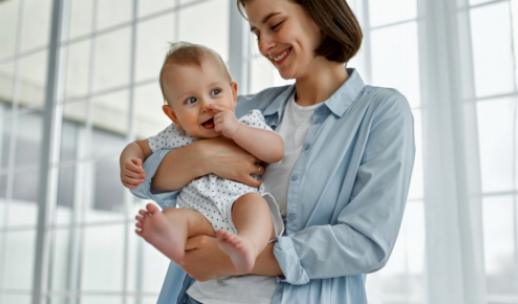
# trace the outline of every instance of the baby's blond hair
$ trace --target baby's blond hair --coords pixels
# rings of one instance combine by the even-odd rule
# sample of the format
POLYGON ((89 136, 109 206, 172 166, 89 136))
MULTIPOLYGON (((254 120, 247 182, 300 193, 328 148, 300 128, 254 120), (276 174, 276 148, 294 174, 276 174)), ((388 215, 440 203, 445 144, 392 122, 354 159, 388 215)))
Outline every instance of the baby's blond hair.
POLYGON ((165 103, 170 104, 165 94, 165 88, 163 79, 165 73, 173 64, 184 65, 192 65, 201 66, 204 56, 211 56, 220 64, 230 83, 232 80, 232 76, 227 66, 219 54, 213 50, 205 46, 193 43, 180 41, 181 42, 176 42, 170 43, 170 47, 165 57, 164 62, 160 71, 159 80, 161 90, 165 103))

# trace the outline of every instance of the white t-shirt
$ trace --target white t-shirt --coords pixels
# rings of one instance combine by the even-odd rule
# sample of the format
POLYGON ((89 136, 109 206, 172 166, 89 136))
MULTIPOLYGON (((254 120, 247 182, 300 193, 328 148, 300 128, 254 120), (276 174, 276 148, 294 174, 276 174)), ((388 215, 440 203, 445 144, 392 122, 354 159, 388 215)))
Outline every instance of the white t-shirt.
MULTIPOLYGON (((304 107, 296 104, 293 94, 286 106, 281 124, 276 131, 280 134, 284 141, 285 154, 283 159, 276 163, 269 165, 263 177, 263 184, 268 192, 272 193, 279 205, 282 214, 286 215, 288 180, 294 165, 303 147, 304 139, 311 124, 310 119, 315 110, 320 104, 304 107)), ((205 282, 197 282, 189 288, 187 292, 191 297, 200 302, 206 304, 247 304, 251 303, 270 304, 276 285, 274 277, 260 276, 242 276, 216 280, 212 280, 205 282)))
POLYGON ((266 189, 275 197, 282 215, 285 216, 287 208, 287 197, 289 178, 296 161, 298 158, 303 147, 305 137, 311 124, 310 120, 315 110, 320 104, 308 106, 301 106, 297 104, 292 96, 288 102, 280 125, 276 132, 284 139, 284 156, 281 161, 269 165, 263 176, 263 183, 266 189))

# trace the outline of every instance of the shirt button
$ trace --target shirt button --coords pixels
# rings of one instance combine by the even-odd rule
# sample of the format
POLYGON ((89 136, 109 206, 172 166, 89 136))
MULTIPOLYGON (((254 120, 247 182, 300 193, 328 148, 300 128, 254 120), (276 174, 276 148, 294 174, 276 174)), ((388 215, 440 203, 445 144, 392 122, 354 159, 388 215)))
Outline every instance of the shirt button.
POLYGON ((298 175, 295 174, 291 176, 291 180, 294 181, 296 181, 298 179, 298 175))
POLYGON ((311 146, 309 143, 306 143, 303 148, 305 151, 309 150, 311 146))

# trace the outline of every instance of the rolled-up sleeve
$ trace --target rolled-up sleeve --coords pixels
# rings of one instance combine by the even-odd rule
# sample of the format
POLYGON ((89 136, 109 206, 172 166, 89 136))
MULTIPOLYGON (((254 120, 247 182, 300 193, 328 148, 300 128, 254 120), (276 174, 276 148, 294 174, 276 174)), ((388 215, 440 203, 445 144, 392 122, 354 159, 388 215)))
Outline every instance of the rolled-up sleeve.
POLYGON ((384 266, 392 251, 401 223, 408 192, 415 153, 412 115, 403 96, 400 100, 390 100, 374 111, 372 122, 366 135, 365 146, 361 153, 357 167, 346 167, 345 170, 355 170, 354 181, 344 181, 338 192, 338 204, 342 206, 332 217, 331 224, 310 226, 286 236, 278 238, 274 248, 274 254, 284 275, 283 281, 294 285, 306 284, 312 279, 322 279, 373 272, 384 266))
POLYGON ((175 207, 176 203, 176 199, 179 191, 163 192, 159 192, 153 191, 152 186, 152 181, 161 162, 170 150, 160 150, 155 152, 148 157, 144 163, 144 168, 146 175, 144 182, 137 187, 131 190, 132 194, 142 199, 149 199, 155 201, 160 207, 164 208, 168 208, 175 207))

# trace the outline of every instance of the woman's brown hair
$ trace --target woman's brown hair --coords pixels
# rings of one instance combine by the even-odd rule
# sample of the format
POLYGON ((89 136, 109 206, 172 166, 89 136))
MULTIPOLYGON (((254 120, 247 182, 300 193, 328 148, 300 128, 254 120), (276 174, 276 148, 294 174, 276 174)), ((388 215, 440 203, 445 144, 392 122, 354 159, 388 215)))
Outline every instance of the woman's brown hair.
MULTIPOLYGON (((361 28, 357 19, 345 0, 289 0, 302 6, 314 21, 320 29, 322 33, 322 41, 315 51, 316 54, 322 56, 331 61, 340 62, 348 62, 357 52, 360 48, 363 36, 361 28)), ((237 4, 240 12, 244 16, 244 8, 249 1, 259 1, 257 0, 237 0, 237 4)))

